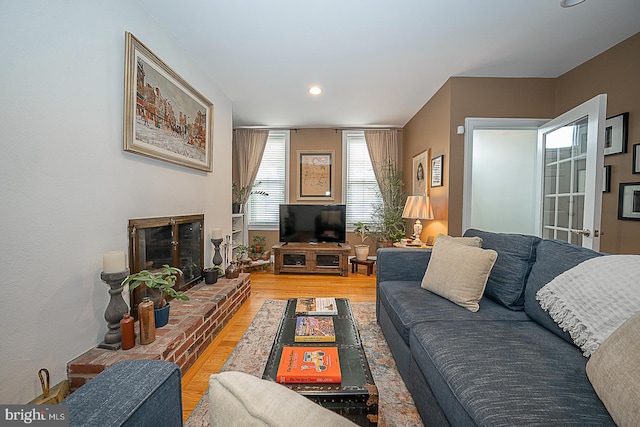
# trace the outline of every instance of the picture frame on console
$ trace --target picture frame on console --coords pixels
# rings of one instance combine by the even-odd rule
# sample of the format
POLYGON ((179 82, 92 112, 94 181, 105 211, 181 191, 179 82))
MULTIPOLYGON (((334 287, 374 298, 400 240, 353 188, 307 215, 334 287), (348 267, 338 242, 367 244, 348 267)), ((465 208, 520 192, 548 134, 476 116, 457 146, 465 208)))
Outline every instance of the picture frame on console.
POLYGON ((214 105, 206 98, 190 85, 132 34, 127 32, 125 38, 124 136, 123 150, 207 172, 212 172, 213 158, 213 121, 214 105))
POLYGON ((429 174, 429 169, 427 161, 429 151, 428 149, 413 156, 412 161, 412 195, 425 195, 427 190, 426 178, 429 174))
POLYGON ((297 150, 298 164, 298 183, 297 200, 324 200, 331 201, 335 199, 334 184, 334 173, 333 160, 335 157, 335 151, 297 150))
POLYGON ((634 183, 620 183, 619 192, 618 219, 623 220, 640 220, 640 182, 636 182, 634 183))
POLYGON ((605 124, 604 155, 611 155, 615 154, 626 153, 627 151, 628 127, 629 113, 627 112, 606 119, 605 124))

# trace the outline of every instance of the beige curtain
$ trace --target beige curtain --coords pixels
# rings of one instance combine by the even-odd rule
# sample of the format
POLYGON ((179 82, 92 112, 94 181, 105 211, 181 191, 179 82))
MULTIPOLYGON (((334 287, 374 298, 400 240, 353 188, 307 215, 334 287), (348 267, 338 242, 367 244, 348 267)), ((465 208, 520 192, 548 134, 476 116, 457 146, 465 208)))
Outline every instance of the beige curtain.
MULTIPOLYGON (((235 159, 238 175, 238 185, 240 188, 253 185, 261 162, 268 137, 269 130, 241 129, 236 129, 234 132, 234 141, 235 159)), ((245 204, 251 192, 247 192, 245 199, 241 202, 245 204)))
POLYGON ((365 130, 364 135, 370 157, 374 170, 375 175, 379 185, 382 185, 385 180, 384 174, 389 173, 390 166, 396 172, 399 168, 399 163, 398 130, 365 130))

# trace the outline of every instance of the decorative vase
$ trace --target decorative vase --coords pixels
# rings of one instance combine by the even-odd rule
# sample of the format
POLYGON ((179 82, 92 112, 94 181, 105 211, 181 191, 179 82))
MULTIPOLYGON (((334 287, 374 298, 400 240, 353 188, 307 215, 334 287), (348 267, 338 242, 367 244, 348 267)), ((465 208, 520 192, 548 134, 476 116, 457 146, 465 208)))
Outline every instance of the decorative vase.
POLYGON ((218 274, 218 270, 208 269, 204 269, 203 272, 204 279, 206 284, 213 284, 217 283, 219 272, 218 274))
POLYGON ((365 261, 367 258, 369 254, 369 246, 367 245, 355 245, 355 252, 356 260, 361 261, 365 261))
POLYGON ((135 340, 134 319, 128 314, 130 313, 125 313, 123 317, 120 321, 120 326, 122 337, 122 349, 127 350, 133 348, 135 345, 135 340))
POLYGON ((236 264, 232 263, 226 268, 225 273, 225 277, 228 279, 233 279, 238 277, 240 272, 240 270, 236 264))
POLYGON ((241 213, 242 205, 239 203, 232 203, 232 212, 233 214, 237 214, 241 213))
POLYGON ((155 325, 154 306, 152 301, 148 297, 144 297, 142 302, 138 306, 138 311, 140 334, 140 344, 145 345, 152 343, 155 339, 155 325))
POLYGON ((163 308, 154 309, 155 328, 160 328, 167 325, 169 318, 170 305, 168 302, 163 308))

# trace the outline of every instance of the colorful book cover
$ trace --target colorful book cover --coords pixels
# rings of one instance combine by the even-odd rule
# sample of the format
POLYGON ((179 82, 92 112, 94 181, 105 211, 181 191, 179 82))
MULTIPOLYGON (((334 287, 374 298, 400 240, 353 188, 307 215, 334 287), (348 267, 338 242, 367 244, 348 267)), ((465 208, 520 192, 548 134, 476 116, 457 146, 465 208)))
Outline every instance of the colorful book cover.
POLYGON ((296 305, 296 313, 304 315, 337 315, 338 313, 335 298, 298 298, 296 305))
POLYGON ((318 317, 308 316, 298 316, 296 320, 296 326, 294 340, 296 342, 335 342, 336 339, 333 318, 329 316, 318 317))
POLYGON ((342 379, 338 355, 338 351, 337 347, 284 347, 282 353, 279 366, 276 377, 276 381, 280 383, 341 383, 342 379))

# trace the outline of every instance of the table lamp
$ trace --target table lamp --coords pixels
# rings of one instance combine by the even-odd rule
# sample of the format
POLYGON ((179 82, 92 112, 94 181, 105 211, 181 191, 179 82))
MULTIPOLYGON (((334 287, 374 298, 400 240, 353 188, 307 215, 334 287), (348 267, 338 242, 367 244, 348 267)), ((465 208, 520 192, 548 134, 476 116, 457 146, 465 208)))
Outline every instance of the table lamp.
POLYGON ((422 245, 423 242, 420 239, 420 235, 422 228, 421 219, 430 220, 434 219, 432 210, 428 196, 424 195, 418 196, 409 196, 406 201, 402 216, 403 218, 410 219, 415 219, 414 228, 413 243, 417 245, 422 245))

